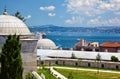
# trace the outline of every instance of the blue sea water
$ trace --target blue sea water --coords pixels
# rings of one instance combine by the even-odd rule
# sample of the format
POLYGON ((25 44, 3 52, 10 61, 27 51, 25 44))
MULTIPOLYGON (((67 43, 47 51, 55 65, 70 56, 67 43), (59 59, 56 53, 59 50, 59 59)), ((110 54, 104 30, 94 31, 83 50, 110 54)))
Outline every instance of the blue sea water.
POLYGON ((99 42, 101 45, 103 42, 110 41, 120 41, 120 34, 117 34, 113 33, 115 34, 111 33, 102 33, 96 32, 98 33, 90 32, 60 32, 54 31, 56 32, 50 32, 46 33, 47 37, 48 38, 54 41, 57 46, 59 47, 66 48, 70 48, 74 47, 74 45, 82 39, 87 40, 89 42, 99 42))

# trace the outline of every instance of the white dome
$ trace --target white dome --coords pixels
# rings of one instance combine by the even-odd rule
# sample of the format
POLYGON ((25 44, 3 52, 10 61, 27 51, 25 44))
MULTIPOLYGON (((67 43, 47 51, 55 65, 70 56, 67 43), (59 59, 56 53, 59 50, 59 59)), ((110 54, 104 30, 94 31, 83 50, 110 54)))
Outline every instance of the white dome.
POLYGON ((39 39, 37 44, 37 48, 40 49, 56 49, 57 48, 55 44, 52 40, 48 39, 39 39))
POLYGON ((22 21, 16 17, 15 16, 5 15, 0 15, 0 34, 6 34, 4 35, 14 34, 23 35, 27 34, 31 34, 31 33, 28 28, 26 24, 22 21))

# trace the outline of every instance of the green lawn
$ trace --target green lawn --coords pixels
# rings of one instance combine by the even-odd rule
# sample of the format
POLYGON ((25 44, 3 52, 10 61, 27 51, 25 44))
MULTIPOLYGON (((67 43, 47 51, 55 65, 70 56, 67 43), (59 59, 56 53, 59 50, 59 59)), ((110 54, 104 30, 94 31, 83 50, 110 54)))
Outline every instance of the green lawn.
POLYGON ((49 70, 47 69, 38 69, 37 73, 38 71, 38 75, 39 74, 43 73, 45 75, 45 79, 57 79, 51 74, 49 74, 49 70))
MULTIPOLYGON (((76 68, 77 70, 77 68, 90 69, 94 70, 98 69, 98 68, 93 68, 87 67, 75 66, 63 66, 55 65, 52 67, 61 67, 72 68, 76 68)), ((120 72, 120 70, 110 69, 109 69, 100 68, 99 69, 100 70, 108 70, 118 72, 120 72)))
POLYGON ((101 71, 98 75, 96 72, 85 71, 75 70, 69 70, 65 69, 67 70, 63 69, 55 69, 62 74, 67 77, 69 76, 69 73, 72 73, 73 77, 73 79, 120 79, 120 74, 106 73, 102 73, 101 71))

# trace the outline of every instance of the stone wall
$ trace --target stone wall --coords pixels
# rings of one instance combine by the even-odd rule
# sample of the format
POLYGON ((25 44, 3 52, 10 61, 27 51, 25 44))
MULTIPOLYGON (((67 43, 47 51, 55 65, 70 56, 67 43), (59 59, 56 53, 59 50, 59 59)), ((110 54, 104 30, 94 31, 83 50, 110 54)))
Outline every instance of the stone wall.
POLYGON ((69 66, 78 66, 85 67, 98 68, 99 67, 100 68, 109 69, 113 69, 120 70, 120 63, 118 62, 102 61, 98 61, 100 62, 93 60, 83 60, 71 59, 73 60, 69 59, 56 59, 52 60, 42 60, 44 63, 44 65, 49 65, 47 64, 51 63, 51 65, 56 65, 54 64, 58 65, 69 66))
POLYGON ((7 38, 7 36, 1 35, 0 38, 0 52, 2 49, 2 47, 5 42, 5 41, 7 38))

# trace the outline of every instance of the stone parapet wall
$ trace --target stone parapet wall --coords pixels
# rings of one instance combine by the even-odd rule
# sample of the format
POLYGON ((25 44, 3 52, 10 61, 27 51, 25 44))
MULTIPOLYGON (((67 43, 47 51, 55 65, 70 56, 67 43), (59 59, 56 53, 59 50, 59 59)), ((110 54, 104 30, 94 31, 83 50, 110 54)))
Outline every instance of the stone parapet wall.
POLYGON ((116 62, 104 61, 98 61, 100 62, 93 60, 78 60, 74 59, 76 60, 72 59, 74 60, 64 59, 57 59, 53 60, 42 60, 44 63, 44 65, 49 65, 49 63, 52 63, 50 65, 56 65, 54 64, 58 65, 69 66, 78 66, 85 67, 98 68, 99 67, 100 68, 109 69, 113 69, 120 70, 120 62, 116 62))

